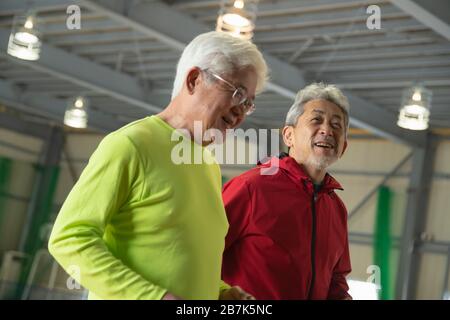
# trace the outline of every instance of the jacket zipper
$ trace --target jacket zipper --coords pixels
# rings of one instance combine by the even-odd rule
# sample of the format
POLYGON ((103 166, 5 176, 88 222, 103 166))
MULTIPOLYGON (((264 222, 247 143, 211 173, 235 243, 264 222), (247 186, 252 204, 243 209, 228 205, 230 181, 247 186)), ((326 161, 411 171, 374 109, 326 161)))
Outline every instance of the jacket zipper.
POLYGON ((314 286, 315 280, 315 249, 316 227, 316 219, 315 204, 317 197, 316 189, 315 191, 314 189, 312 200, 312 227, 311 248, 311 269, 312 271, 311 280, 308 293, 308 300, 312 299, 312 294, 314 286))

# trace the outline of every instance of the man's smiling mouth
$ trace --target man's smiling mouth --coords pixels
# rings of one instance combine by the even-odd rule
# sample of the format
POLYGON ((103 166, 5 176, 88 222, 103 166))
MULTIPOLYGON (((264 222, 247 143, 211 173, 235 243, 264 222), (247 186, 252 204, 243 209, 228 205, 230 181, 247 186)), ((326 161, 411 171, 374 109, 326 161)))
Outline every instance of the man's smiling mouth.
POLYGON ((334 149, 334 145, 330 143, 326 142, 317 142, 313 144, 314 146, 322 148, 330 149, 334 149))
POLYGON ((227 125, 227 127, 232 128, 234 123, 233 121, 225 117, 222 117, 222 119, 227 125))

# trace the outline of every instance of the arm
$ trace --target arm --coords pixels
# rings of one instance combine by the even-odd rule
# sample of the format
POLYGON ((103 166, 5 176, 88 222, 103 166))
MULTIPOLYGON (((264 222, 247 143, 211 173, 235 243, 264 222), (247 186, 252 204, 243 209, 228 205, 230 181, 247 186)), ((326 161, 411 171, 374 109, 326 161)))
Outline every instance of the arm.
POLYGON ((220 282, 220 287, 219 291, 220 293, 231 288, 231 286, 222 280, 220 282))
POLYGON ((348 233, 346 228, 345 245, 344 251, 342 254, 334 268, 328 294, 328 299, 337 300, 351 300, 352 298, 348 293, 349 288, 346 280, 346 276, 351 272, 351 266, 349 252, 348 233))
POLYGON ((219 300, 255 300, 255 298, 251 295, 238 286, 234 286, 221 292, 220 295, 219 300))
POLYGON ((252 210, 252 202, 249 187, 245 180, 239 178, 235 178, 226 183, 223 190, 222 195, 229 225, 229 229, 226 237, 225 246, 225 251, 244 234, 245 230, 249 223, 250 217, 252 210))
MULTIPOLYGON (((225 184, 222 195, 229 224, 229 229, 225 241, 225 251, 245 233, 245 229, 248 224, 251 211, 252 211, 251 199, 249 189, 247 183, 239 178, 235 178, 225 184)), ((221 281, 220 295, 219 300, 254 300, 255 298, 236 285, 232 287, 223 281, 221 281)))
POLYGON ((74 276, 75 280, 102 299, 160 299, 166 294, 166 290, 148 281, 128 267, 119 259, 114 256, 103 241, 103 235, 111 219, 128 199, 134 187, 138 190, 134 180, 140 165, 139 155, 130 140, 123 136, 112 134, 104 139, 92 156, 87 166, 66 200, 55 222, 49 242, 49 251, 62 266, 66 270, 75 265, 80 272, 74 276))

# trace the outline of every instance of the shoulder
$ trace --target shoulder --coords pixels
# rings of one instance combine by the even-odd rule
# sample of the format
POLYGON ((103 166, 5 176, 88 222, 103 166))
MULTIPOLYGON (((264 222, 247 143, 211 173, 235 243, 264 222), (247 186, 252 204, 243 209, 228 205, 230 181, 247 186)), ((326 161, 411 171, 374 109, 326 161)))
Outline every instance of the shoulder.
POLYGON ((156 137, 161 129, 152 117, 146 117, 130 123, 107 135, 102 141, 100 145, 102 146, 111 148, 117 152, 122 151, 126 151, 134 153, 138 153, 143 150, 147 150, 158 147, 154 144, 157 142, 163 140, 156 137))
POLYGON ((280 177, 279 175, 282 174, 280 168, 276 174, 270 175, 265 174, 261 171, 265 168, 261 166, 256 167, 252 168, 241 174, 233 178, 225 184, 224 189, 232 187, 244 187, 244 186, 248 188, 249 192, 253 192, 266 186, 273 186, 273 181, 279 181, 280 177))
POLYGON ((140 140, 145 136, 149 137, 146 126, 144 125, 147 118, 138 120, 128 124, 110 133, 103 138, 92 156, 94 159, 102 161, 102 159, 110 162, 114 161, 125 162, 135 161, 139 157, 140 140))
POLYGON ((111 138, 120 140, 124 137, 128 139, 131 143, 137 146, 143 143, 148 143, 157 130, 157 127, 151 117, 147 117, 135 121, 128 124, 122 127, 115 131, 110 134, 111 138))

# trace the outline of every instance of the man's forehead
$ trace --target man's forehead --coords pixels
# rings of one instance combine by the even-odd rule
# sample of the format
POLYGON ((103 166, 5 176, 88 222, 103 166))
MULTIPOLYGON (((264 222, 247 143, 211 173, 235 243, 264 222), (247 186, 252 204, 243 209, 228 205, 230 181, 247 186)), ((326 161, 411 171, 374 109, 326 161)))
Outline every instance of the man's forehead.
POLYGON ((245 90, 248 94, 253 95, 257 85, 257 75, 256 71, 252 68, 247 67, 242 69, 241 69, 234 72, 231 76, 233 83, 236 87, 239 87, 245 90))
POLYGON ((315 113, 323 115, 327 114, 332 116, 340 117, 338 118, 343 118, 344 114, 343 110, 338 106, 334 103, 327 100, 318 99, 316 100, 312 100, 306 103, 304 106, 305 113, 315 113))

